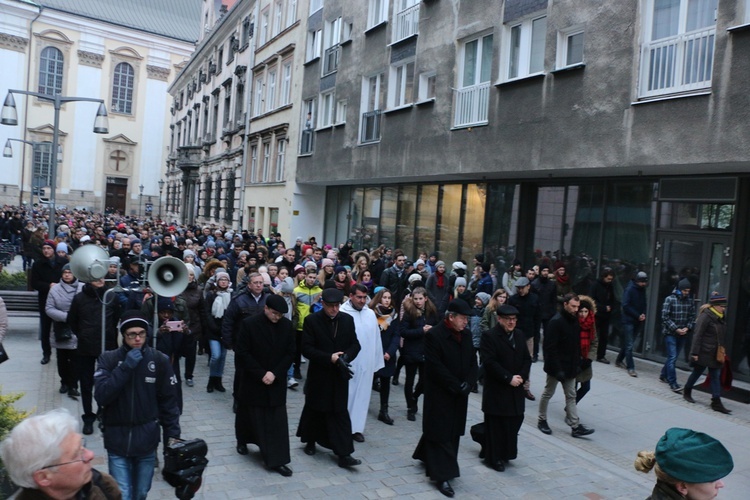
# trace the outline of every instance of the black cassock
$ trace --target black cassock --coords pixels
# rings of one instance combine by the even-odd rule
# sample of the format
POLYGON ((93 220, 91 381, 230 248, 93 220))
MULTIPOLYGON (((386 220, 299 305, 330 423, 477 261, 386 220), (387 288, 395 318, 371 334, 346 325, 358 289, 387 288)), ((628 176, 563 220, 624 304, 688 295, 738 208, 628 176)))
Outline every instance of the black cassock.
POLYGON ((270 468, 288 464, 290 460, 289 436, 286 404, 287 386, 286 373, 293 360, 295 351, 295 333, 291 321, 283 317, 276 323, 271 322, 262 312, 243 320, 239 332, 235 348, 235 358, 237 369, 243 371, 242 382, 239 388, 238 408, 235 421, 235 430, 239 443, 250 443, 258 445, 265 464, 270 468), (262 379, 269 370, 276 377, 271 385, 263 384, 262 379))

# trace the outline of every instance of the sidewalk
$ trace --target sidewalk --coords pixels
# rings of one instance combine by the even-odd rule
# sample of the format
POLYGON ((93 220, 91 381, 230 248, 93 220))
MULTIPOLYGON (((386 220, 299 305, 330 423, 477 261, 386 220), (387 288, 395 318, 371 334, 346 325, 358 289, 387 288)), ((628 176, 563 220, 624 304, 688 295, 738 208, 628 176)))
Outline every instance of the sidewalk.
MULTIPOLYGON (((621 369, 595 362, 592 388, 578 408, 583 423, 597 430, 590 438, 574 439, 564 421, 564 403, 560 389, 552 399, 548 415, 553 434, 547 437, 536 429, 537 407, 544 380, 541 362, 532 365, 532 389, 538 400, 527 405, 526 418, 519 437, 520 456, 502 474, 486 468, 478 457, 479 446, 468 436, 468 427, 482 420, 481 395, 471 394, 466 437, 462 438, 459 456, 462 476, 452 482, 458 498, 569 499, 641 499, 647 497, 655 481, 653 472, 647 476, 632 469, 637 451, 652 448, 668 426, 683 426, 706 432, 721 440, 734 456, 735 468, 719 498, 744 500, 750 487, 750 406, 730 401, 725 403, 734 413, 729 417, 709 410, 709 394, 694 392, 697 404, 689 404, 658 381, 659 365, 637 360, 638 378, 631 378, 621 369)), ((196 367, 194 388, 183 387, 185 410, 181 420, 184 438, 200 437, 208 441, 210 462, 197 498, 216 499, 249 498, 444 498, 426 478, 421 464, 410 457, 422 431, 420 422, 407 422, 402 385, 391 389, 391 413, 396 425, 386 426, 376 420, 379 399, 373 394, 364 443, 357 444, 354 456, 364 462, 353 471, 339 469, 329 451, 320 449, 314 457, 306 456, 295 433, 303 403, 303 390, 289 391, 288 403, 293 477, 287 478, 265 470, 254 445, 248 457, 236 454, 230 392, 207 394, 204 388, 208 375, 205 357, 200 357, 196 367)), ((80 415, 80 403, 58 393, 59 383, 54 359, 49 365, 41 366, 36 318, 11 316, 9 334, 5 343, 11 359, 0 366, 0 384, 3 392, 25 392, 17 407, 42 412, 60 406, 80 415)), ((107 471, 106 456, 98 429, 87 442, 96 454, 95 467, 107 471)), ((173 491, 156 473, 150 498, 175 498, 173 491)), ((234 362, 230 353, 223 383, 230 388, 234 362)), ((681 371, 677 376, 683 384, 688 375, 681 371)))

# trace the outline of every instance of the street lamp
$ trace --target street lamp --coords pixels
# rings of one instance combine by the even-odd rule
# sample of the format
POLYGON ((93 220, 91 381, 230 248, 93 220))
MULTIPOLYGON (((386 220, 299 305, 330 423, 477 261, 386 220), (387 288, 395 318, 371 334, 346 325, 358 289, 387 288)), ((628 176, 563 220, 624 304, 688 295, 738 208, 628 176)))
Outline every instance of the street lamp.
MULTIPOLYGON (((35 152, 39 147, 49 144, 48 142, 27 141, 22 139, 8 138, 6 141, 3 152, 3 157, 12 158, 13 154, 11 143, 13 141, 31 145, 35 152)), ((22 164, 21 186, 19 196, 19 206, 23 205, 23 187, 24 169, 22 164)), ((35 176, 32 168, 32 194, 31 201, 33 205, 33 187, 38 189, 42 186, 39 184, 35 186, 37 176, 35 176)), ((62 163, 62 147, 58 144, 57 162, 62 163)), ((52 156, 50 151, 50 164, 52 161, 52 156)), ((39 176, 39 177, 41 181, 41 176, 39 176)))
POLYGON ((142 203, 142 199, 144 187, 141 183, 141 185, 139 185, 139 206, 138 217, 140 218, 142 214, 142 207, 141 209, 142 203))
POLYGON ((162 178, 158 181, 159 189, 159 212, 158 216, 159 220, 161 220, 162 204, 162 193, 165 182, 162 178))
MULTIPOLYGON (((57 94, 49 95, 37 92, 9 89, 0 116, 0 121, 3 125, 18 126, 17 110, 13 94, 18 94, 37 97, 38 99, 53 103, 54 115, 53 137, 51 149, 53 155, 57 152, 59 160, 59 124, 61 105, 70 102, 96 102, 100 103, 94 122, 93 132, 97 134, 105 134, 109 133, 107 112, 103 99, 80 97, 68 97, 57 94)), ((49 234, 54 235, 56 231, 56 197, 57 161, 51 161, 50 184, 50 223, 49 234)))

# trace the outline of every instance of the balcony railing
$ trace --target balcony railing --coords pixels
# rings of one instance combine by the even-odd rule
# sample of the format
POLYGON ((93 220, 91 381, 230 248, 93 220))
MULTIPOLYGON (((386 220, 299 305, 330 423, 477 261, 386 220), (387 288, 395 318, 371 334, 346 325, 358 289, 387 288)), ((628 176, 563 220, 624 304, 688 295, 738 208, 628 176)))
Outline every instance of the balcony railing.
POLYGON ((455 108, 454 117, 454 127, 458 127, 482 124, 486 124, 488 120, 489 94, 490 83, 488 82, 455 90, 454 95, 455 108))
POLYGON ((393 43, 402 40, 418 33, 419 23, 419 3, 397 13, 394 18, 393 43))
POLYGON ((332 73, 337 70, 339 62, 340 52, 340 46, 336 45, 327 49, 324 54, 323 69, 323 75, 326 75, 332 73))
POLYGON ((642 49, 641 88, 640 97, 647 97, 707 88, 711 86, 712 69, 715 40, 715 27, 676 36, 644 44, 642 49))
POLYGON ((380 132, 381 110, 374 110, 362 114, 361 143, 366 143, 378 141, 380 140, 380 132))

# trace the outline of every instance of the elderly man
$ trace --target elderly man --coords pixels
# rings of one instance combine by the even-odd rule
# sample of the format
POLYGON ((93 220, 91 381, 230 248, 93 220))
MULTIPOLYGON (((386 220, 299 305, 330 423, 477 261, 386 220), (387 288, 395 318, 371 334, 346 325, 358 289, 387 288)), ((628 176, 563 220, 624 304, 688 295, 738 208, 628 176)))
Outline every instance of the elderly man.
POLYGON ((0 457, 13 482, 22 488, 15 496, 16 500, 85 498, 95 500, 120 500, 122 496, 117 484, 113 478, 92 468, 94 453, 85 447, 86 443, 79 431, 77 419, 63 409, 58 409, 28 418, 17 425, 0 445, 0 457))
POLYGON ((477 362, 470 331, 466 328, 473 309, 462 299, 451 300, 446 312, 444 321, 430 329, 425 336, 425 360, 423 433, 412 458, 424 461, 427 475, 437 483, 438 490, 445 496, 452 497, 455 493, 448 481, 460 475, 457 457, 460 437, 465 431, 469 394, 477 379, 477 362))

